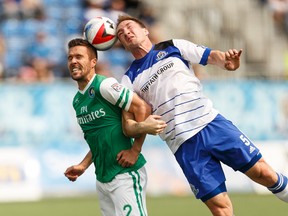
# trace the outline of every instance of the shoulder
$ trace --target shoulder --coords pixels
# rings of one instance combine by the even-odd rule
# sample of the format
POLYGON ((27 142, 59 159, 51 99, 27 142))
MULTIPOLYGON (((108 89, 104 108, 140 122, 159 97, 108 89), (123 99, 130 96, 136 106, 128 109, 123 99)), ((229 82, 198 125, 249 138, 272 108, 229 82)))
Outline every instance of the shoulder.
POLYGON ((115 85, 119 82, 113 77, 108 77, 101 75, 99 75, 97 74, 94 80, 94 86, 97 85, 101 91, 101 89, 105 89, 112 86, 114 83, 115 85))
POLYGON ((110 77, 112 78, 107 78, 104 80, 102 82, 100 86, 100 93, 102 97, 111 103, 111 104, 116 105, 125 110, 128 111, 129 108, 133 97, 133 92, 121 84, 114 78, 110 77))
POLYGON ((168 40, 155 44, 154 50, 160 50, 165 49, 170 46, 171 46, 175 45, 173 44, 173 40, 171 39, 172 40, 168 40))
POLYGON ((190 41, 183 39, 171 39, 169 40, 168 40, 155 44, 154 49, 155 51, 160 50, 164 50, 171 49, 173 50, 178 49, 180 50, 189 48, 189 49, 197 47, 197 45, 190 41))
POLYGON ((113 90, 120 91, 122 87, 122 86, 115 78, 111 77, 103 79, 100 85, 100 92, 102 93, 106 91, 113 90))
POLYGON ((101 82, 100 83, 104 80, 109 79, 105 76, 97 74, 94 80, 97 82, 101 82))
POLYGON ((100 86, 100 90, 101 94, 111 94, 113 91, 113 94, 121 94, 122 91, 129 91, 129 89, 127 87, 120 83, 115 78, 109 77, 111 78, 105 78, 107 79, 103 80, 100 86))
POLYGON ((185 39, 173 39, 173 42, 174 46, 178 47, 197 46, 197 44, 196 44, 191 41, 189 41, 185 39))
POLYGON ((110 77, 105 79, 101 82, 99 89, 100 93, 103 98, 107 100, 113 104, 116 104, 114 99, 118 100, 117 99, 122 90, 122 85, 114 78, 110 77))

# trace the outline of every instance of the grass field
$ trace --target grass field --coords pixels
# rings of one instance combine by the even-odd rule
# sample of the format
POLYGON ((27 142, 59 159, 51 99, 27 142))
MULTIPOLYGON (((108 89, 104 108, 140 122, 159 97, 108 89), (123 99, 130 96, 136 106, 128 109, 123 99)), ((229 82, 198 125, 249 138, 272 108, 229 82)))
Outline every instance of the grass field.
MULTIPOLYGON (((34 202, 4 203, 0 203, 0 216, 85 216, 101 216, 96 195, 94 196, 72 198, 56 198, 44 199, 40 201, 34 202)), ((271 195, 239 194, 232 194, 231 197, 234 207, 236 216, 288 216, 288 204, 281 201, 271 195)), ((193 197, 176 197, 169 196, 165 197, 147 197, 147 205, 150 216, 187 216, 191 215, 198 216, 209 216, 210 214, 208 210, 203 203, 197 200, 193 197)))

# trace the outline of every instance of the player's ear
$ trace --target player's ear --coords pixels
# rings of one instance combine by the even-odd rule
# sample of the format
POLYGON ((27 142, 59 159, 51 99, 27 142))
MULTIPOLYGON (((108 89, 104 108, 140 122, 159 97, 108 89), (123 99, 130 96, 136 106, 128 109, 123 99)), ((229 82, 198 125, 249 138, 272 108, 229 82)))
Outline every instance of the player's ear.
POLYGON ((149 33, 148 29, 144 28, 144 32, 146 36, 150 34, 149 33))
POLYGON ((97 63, 97 58, 93 58, 91 61, 92 65, 92 68, 96 68, 95 67, 97 63))

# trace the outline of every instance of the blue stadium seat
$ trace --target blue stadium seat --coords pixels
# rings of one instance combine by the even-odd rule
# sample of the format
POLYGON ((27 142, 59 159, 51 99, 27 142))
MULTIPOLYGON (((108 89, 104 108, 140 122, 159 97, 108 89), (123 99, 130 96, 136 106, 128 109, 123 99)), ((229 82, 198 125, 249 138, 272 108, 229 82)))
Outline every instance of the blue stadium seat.
POLYGON ((57 6, 51 6, 46 8, 46 12, 48 19, 50 19, 61 20, 64 16, 64 8, 57 6))
POLYGON ((13 35, 5 39, 6 45, 6 50, 15 51, 22 51, 26 48, 27 42, 22 39, 24 38, 20 35, 17 34, 13 35))
POLYGON ((42 27, 42 25, 38 20, 32 19, 26 19, 28 20, 23 20, 21 26, 21 31, 23 36, 30 37, 32 36, 33 37, 35 33, 39 30, 40 27, 42 27))
MULTIPOLYGON (((4 64, 5 70, 8 69, 17 69, 21 67, 23 65, 22 52, 18 51, 8 50, 4 58, 4 64)), ((13 75, 15 75, 14 73, 13 75)))
POLYGON ((4 20, 1 25, 1 32, 5 38, 6 38, 10 37, 14 35, 21 34, 21 25, 22 25, 21 21, 20 21, 16 19, 6 19, 8 20, 4 20))

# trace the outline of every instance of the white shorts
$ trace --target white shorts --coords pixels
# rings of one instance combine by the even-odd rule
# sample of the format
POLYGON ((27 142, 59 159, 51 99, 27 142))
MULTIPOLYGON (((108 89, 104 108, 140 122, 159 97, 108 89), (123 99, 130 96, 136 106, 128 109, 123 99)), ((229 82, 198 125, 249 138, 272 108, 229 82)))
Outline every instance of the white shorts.
POLYGON ((111 182, 107 183, 102 183, 96 180, 96 187, 99 200, 100 204, 101 212, 103 216, 147 216, 146 199, 147 173, 144 166, 136 171, 129 172, 122 174, 117 175, 111 182))

